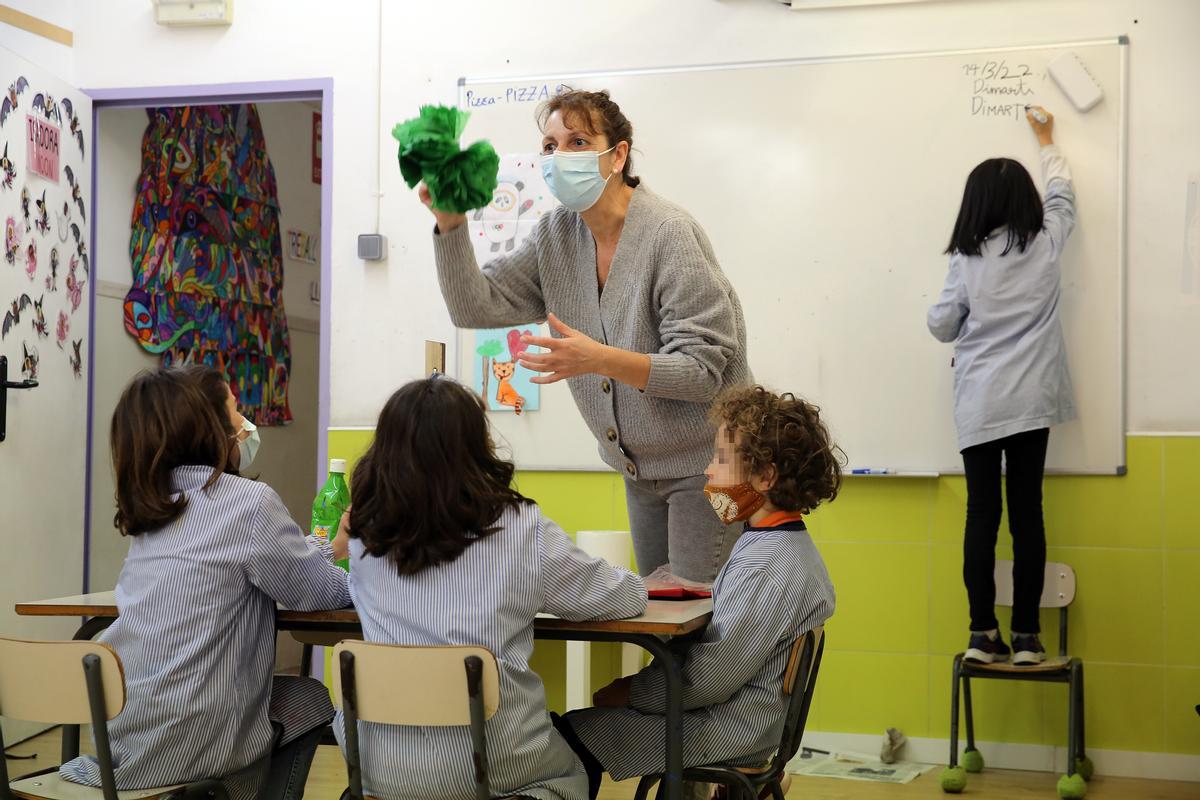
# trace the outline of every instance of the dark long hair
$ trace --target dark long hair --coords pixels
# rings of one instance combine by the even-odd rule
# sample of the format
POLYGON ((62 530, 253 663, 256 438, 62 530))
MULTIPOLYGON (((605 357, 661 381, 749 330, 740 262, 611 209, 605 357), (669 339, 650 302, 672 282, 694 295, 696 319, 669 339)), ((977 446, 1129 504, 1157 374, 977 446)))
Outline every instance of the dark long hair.
POLYGON ((981 255, 981 246, 991 233, 1002 226, 1007 226, 1007 240, 1001 255, 1006 255, 1015 247, 1022 253, 1030 241, 1044 229, 1042 200, 1031 176, 1020 162, 1007 158, 992 158, 984 161, 973 169, 967 180, 960 209, 946 253, 976 256, 981 255))
POLYGON ((530 501, 511 487, 515 466, 495 455, 481 398, 449 378, 437 377, 408 383, 393 394, 380 414, 373 442, 353 472, 350 536, 361 540, 370 555, 390 557, 401 575, 418 573, 425 568, 455 561, 472 543, 499 530, 495 524, 506 508, 530 501))
POLYGON ((227 412, 228 385, 220 372, 204 365, 189 365, 141 371, 125 389, 114 410, 110 432, 110 443, 115 481, 116 512, 113 523, 123 535, 137 535, 160 528, 176 520, 186 510, 187 498, 174 492, 170 475, 176 467, 192 465, 210 467, 213 471, 204 488, 212 486, 223 472, 237 473, 231 459, 236 434, 227 412))

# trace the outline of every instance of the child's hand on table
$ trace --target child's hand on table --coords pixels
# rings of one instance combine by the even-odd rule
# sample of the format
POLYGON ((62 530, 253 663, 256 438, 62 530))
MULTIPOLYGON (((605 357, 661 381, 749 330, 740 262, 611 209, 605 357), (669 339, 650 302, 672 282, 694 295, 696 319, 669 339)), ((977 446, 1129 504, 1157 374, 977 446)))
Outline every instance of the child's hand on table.
POLYGON ((594 693, 593 702, 595 706, 607 708, 623 708, 628 706, 632 680, 632 676, 627 676, 616 680, 594 693))
POLYGON ((349 558, 349 509, 342 514, 337 533, 332 542, 333 557, 335 561, 345 560, 349 558))

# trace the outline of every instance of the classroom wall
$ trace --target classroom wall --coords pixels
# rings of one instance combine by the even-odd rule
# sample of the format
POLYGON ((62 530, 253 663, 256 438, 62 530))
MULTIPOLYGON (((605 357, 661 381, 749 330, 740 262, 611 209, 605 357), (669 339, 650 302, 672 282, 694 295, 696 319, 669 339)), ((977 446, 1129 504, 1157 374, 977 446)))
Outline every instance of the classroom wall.
MULTIPOLYGON (((1200 640, 1193 634, 1200 615, 1200 549, 1195 536, 1200 516, 1190 492, 1200 471, 1200 439, 1193 437, 1129 437, 1129 474, 1124 477, 1054 476, 1046 480, 1045 501, 1049 560, 1068 563, 1077 571, 1078 593, 1069 615, 1070 653, 1085 660, 1088 748, 1195 755, 1200 752, 1200 728, 1193 708, 1200 699, 1200 640)), ((949 733, 950 668, 953 655, 965 648, 969 621, 961 575, 965 488, 964 478, 906 479, 849 477, 839 498, 810 517, 810 527, 837 589, 837 611, 826 627, 826 653, 809 722, 810 731, 881 734, 889 727, 898 727, 910 737, 946 738, 949 733)), ((974 687, 978 740, 1066 746, 1066 687, 1052 684, 976 681, 974 687)), ((538 500, 547 514, 567 530, 627 528, 624 492, 620 475, 527 472, 517 475, 520 491, 538 500)), ((545 679, 550 706, 561 711, 566 697, 561 642, 538 642, 533 665, 545 679)), ((330 434, 330 455, 355 461, 370 443, 369 431, 336 431, 330 434)), ((594 648, 593 679, 596 689, 616 674, 616 652, 594 648)), ((1050 650, 1058 645, 1058 613, 1042 612, 1043 639, 1050 650)), ((997 558, 1013 558, 1004 521, 997 558)), ((1001 630, 1008 636, 1008 610, 1000 610, 1001 630)))
MULTIPOLYGON (((1186 78, 1200 73, 1200 5, 1189 0, 980 0, 798 13, 769 0, 666 0, 574 8, 570 27, 535 3, 478 4, 469 12, 442 4, 345 3, 335 9, 315 0, 266 0, 237 6, 234 26, 216 30, 167 30, 155 26, 144 0, 111 0, 75 9, 76 69, 84 86, 123 86, 332 76, 334 80, 333 163, 332 425, 370 425, 389 390, 422 371, 424 339, 453 340, 433 274, 428 215, 399 180, 389 128, 426 101, 455 102, 457 77, 954 48, 973 48, 1130 35, 1128 421, 1131 431, 1199 430, 1200 391, 1186 369, 1192 342, 1176 333, 1193 327, 1197 297, 1179 292, 1185 175, 1200 171, 1200 105, 1184 101, 1186 78), (382 230, 390 240, 390 261, 369 265, 354 258, 354 236, 375 229, 375 176, 383 175, 382 230), (387 83, 378 113, 376 82, 381 72, 387 83)), ((1052 556, 1075 564, 1080 582, 1073 640, 1088 663, 1089 746, 1182 753, 1200 751, 1193 707, 1200 692, 1200 652, 1191 633, 1200 605, 1196 519, 1187 499, 1200 471, 1200 439, 1155 437, 1129 439, 1129 475, 1123 478, 1052 478, 1046 485, 1052 556)), ((962 646, 967 617, 958 569, 964 496, 961 478, 907 481, 851 479, 837 504, 813 517, 813 527, 836 581, 840 601, 812 722, 813 729, 879 734, 896 724, 912 736, 943 736, 948 728, 949 654, 962 646)), ((981 739, 1061 742, 1066 701, 1051 687, 1006 684, 979 688, 981 739), (998 715, 1002 705, 1025 713, 998 715)), ((624 501, 616 475, 521 474, 521 486, 567 529, 622 527, 624 501)), ((538 660, 556 702, 562 702, 561 660, 540 646, 538 660)), ((329 454, 350 456, 364 444, 363 433, 332 431, 329 454)), ((752 170, 754 142, 732 142, 713 158, 744 158, 752 170)), ((865 109, 864 124, 878 124, 865 109)))
MULTIPOLYGON (((811 56, 1031 44, 1129 34, 1131 38, 1129 161, 1129 428, 1138 431, 1200 430, 1200 374, 1177 369, 1188 360, 1188 339, 1176 333, 1200 328, 1195 312, 1200 295, 1181 292, 1186 176, 1200 172, 1200 152, 1194 146, 1200 106, 1182 101, 1181 78, 1200 73, 1200 49, 1193 45, 1200 26, 1200 5, 1190 0, 980 0, 795 12, 771 0, 677 0, 599 5, 573 10, 570 28, 535 2, 480 3, 470 9, 433 3, 351 3, 334 7, 316 0, 267 0, 239 5, 230 29, 170 30, 153 24, 151 5, 140 0, 110 0, 102 4, 83 4, 75 10, 76 62, 82 84, 101 87, 333 76, 335 82, 332 337, 332 426, 368 424, 396 382, 421 373, 424 339, 450 341, 453 333, 442 303, 412 302, 412 298, 437 297, 428 214, 400 180, 390 128, 428 101, 456 102, 456 79, 464 75, 528 74, 811 56), (355 257, 355 236, 375 229, 375 183, 377 154, 383 177, 381 228, 391 243, 388 263, 364 263, 355 257), (385 79, 381 113, 377 112, 376 86, 381 71, 385 79)), ((713 158, 752 158, 753 142, 731 142, 713 158)), ((878 123, 864 108, 864 124, 878 123)))
MULTIPOLYGON (((96 438, 93 456, 92 545, 90 563, 91 586, 106 589, 115 584, 128 544, 112 529, 113 487, 106 427, 121 392, 134 373, 157 364, 159 359, 139 348, 123 327, 123 297, 130 283, 129 241, 135 182, 140 169, 140 147, 147 120, 144 109, 108 109, 101 112, 96 274, 100 281, 96 306, 95 402, 96 438)), ((308 282, 319 279, 319 266, 287 258, 285 241, 284 274, 284 307, 288 316, 292 350, 292 367, 289 395, 294 421, 289 426, 260 429, 262 448, 251 471, 277 490, 295 519, 306 528, 315 491, 317 435, 319 307, 308 301, 308 282)), ((268 151, 275 169, 281 210, 281 234, 290 228, 316 233, 320 230, 320 186, 312 182, 308 132, 313 108, 301 102, 262 104, 259 109, 268 151)))
MULTIPOLYGON (((77 85, 75 78, 75 68, 76 60, 73 48, 13 26, 0 23, 0 43, 24 58, 48 70, 67 83, 77 85)), ((5 0, 4 5, 15 10, 68 30, 75 29, 75 2, 71 0, 5 0)), ((16 76, 4 76, 4 89, 14 80, 16 76)))

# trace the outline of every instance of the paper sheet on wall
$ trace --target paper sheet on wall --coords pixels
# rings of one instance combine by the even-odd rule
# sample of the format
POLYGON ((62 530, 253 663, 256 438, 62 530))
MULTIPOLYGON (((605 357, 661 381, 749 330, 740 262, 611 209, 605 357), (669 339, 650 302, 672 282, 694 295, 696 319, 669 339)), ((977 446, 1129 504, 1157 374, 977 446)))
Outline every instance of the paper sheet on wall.
MULTIPOLYGON (((511 255, 532 232, 540 218, 553 209, 557 203, 542 180, 539 157, 534 153, 502 155, 498 176, 498 183, 491 204, 472 213, 468 222, 468 228, 478 263, 482 266, 495 258, 511 255)), ((528 333, 541 336, 549 335, 544 325, 529 324, 511 328, 479 330, 465 335, 465 345, 475 354, 472 386, 484 396, 489 410, 519 413, 538 410, 540 403, 540 386, 530 381, 537 374, 519 365, 517 360, 524 347, 520 342, 521 335, 528 333)))

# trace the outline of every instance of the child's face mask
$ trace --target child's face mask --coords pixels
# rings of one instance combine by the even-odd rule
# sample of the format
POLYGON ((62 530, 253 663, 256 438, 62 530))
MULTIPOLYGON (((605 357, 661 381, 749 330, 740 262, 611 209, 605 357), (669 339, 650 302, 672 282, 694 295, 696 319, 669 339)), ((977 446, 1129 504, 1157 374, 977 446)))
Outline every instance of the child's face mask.
POLYGON ((748 519, 764 505, 766 498, 747 481, 733 486, 721 486, 705 485, 704 491, 711 505, 723 523, 728 524, 748 519))
POLYGON ((248 434, 243 438, 239 435, 238 443, 239 457, 239 470, 244 470, 252 464, 260 447, 260 438, 257 427, 243 417, 241 430, 248 434))
POLYGON ((721 425, 716 436, 713 459, 706 471, 708 483, 703 489, 715 512, 725 524, 746 520, 762 507, 766 498, 749 484, 741 457, 737 451, 736 435, 725 426, 721 425))

